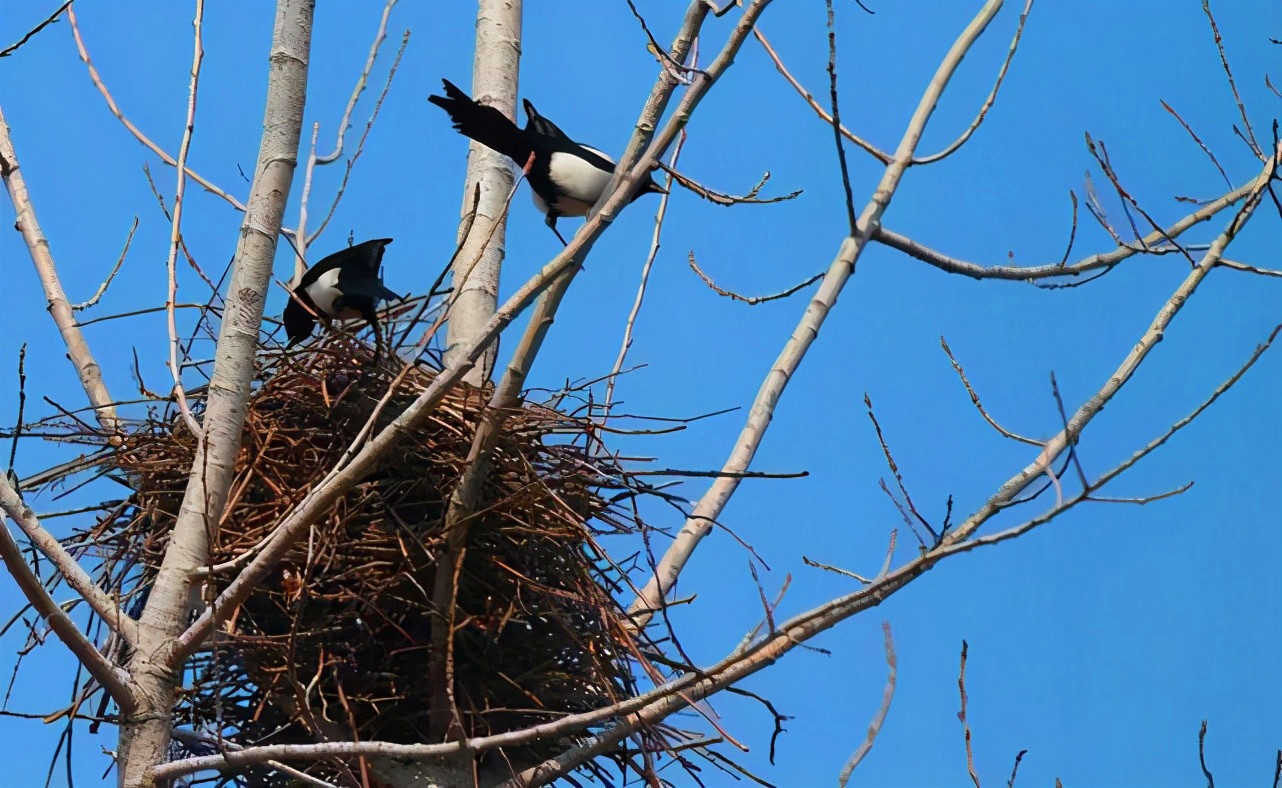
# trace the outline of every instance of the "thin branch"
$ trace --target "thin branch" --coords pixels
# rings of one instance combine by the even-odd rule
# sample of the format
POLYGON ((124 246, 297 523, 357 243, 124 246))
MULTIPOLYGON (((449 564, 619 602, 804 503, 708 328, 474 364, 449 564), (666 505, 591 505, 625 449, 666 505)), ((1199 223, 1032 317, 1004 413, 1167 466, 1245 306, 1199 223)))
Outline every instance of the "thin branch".
MULTIPOLYGON (((123 114, 106 86, 91 59, 79 29, 73 5, 66 12, 80 58, 85 64, 91 80, 106 102, 109 110, 139 142, 150 150, 167 165, 176 167, 177 161, 150 139, 123 114)), ((185 174, 208 191, 221 198, 242 213, 246 211, 245 204, 188 167, 185 174)), ((292 230, 282 227, 281 232, 292 235, 292 230)))
POLYGON ((67 356, 75 367, 89 401, 94 407, 98 422, 113 439, 120 430, 120 422, 111 397, 103 380, 101 370, 75 321, 74 313, 62 287, 47 239, 41 228, 17 158, 8 124, 0 111, 0 172, 16 214, 16 226, 23 238, 42 285, 49 310, 67 348, 67 356))
MULTIPOLYGON (((382 43, 385 39, 388 20, 392 9, 398 0, 386 0, 376 33, 370 47, 366 62, 361 72, 338 125, 337 137, 334 149, 331 153, 314 158, 317 165, 325 165, 335 161, 343 154, 345 133, 350 128, 352 115, 359 99, 366 87, 382 43)), ((299 232, 301 236, 303 231, 300 225, 299 232)))
POLYGON ((51 14, 51 15, 30 30, 16 42, 0 51, 0 58, 6 57, 10 56, 42 30, 49 25, 56 21, 59 16, 71 6, 73 0, 68 0, 51 14))
POLYGON ((200 425, 193 414, 186 399, 179 359, 180 342, 177 330, 175 309, 177 290, 177 278, 176 267, 178 249, 182 239, 181 228, 186 180, 186 163, 194 130, 200 70, 203 59, 203 47, 202 36, 204 5, 203 0, 196 0, 193 24, 193 57, 190 76, 187 113, 176 165, 177 179, 172 216, 170 240, 167 262, 168 286, 166 305, 167 326, 169 333, 169 358, 168 362, 173 380, 172 392, 187 427, 197 439, 203 439, 200 425))
POLYGON ((1021 13, 1016 30, 1009 46, 1008 51, 991 90, 971 124, 954 142, 938 153, 928 156, 914 159, 913 164, 917 165, 933 163, 944 159, 962 147, 980 127, 994 104, 1010 65, 1018 48, 1027 19, 1031 11, 1034 0, 1025 0, 1025 4, 1021 13))
POLYGON ((873 581, 856 573, 844 569, 815 561, 805 556, 802 556, 803 563, 810 566, 835 573, 855 580, 865 585, 869 584, 873 581))
POLYGON ((745 296, 718 286, 697 264, 693 251, 688 254, 688 262, 689 266, 709 288, 721 296, 750 305, 756 305, 767 302, 787 298, 822 278, 826 272, 821 272, 781 292, 762 296, 745 296))
POLYGON ((1169 299, 1161 307, 1148 328, 1114 372, 1091 398, 1087 399, 1070 418, 1067 427, 1049 440, 1036 460, 1001 486, 997 492, 951 534, 945 542, 955 543, 969 538, 980 525, 1013 500, 1036 478, 1047 471, 1059 454, 1072 444, 1094 417, 1117 395, 1164 336, 1166 329, 1216 264, 1232 240, 1254 213, 1276 166, 1277 157, 1282 155, 1281 144, 1270 161, 1253 183, 1253 189, 1244 204, 1212 244, 1196 267, 1191 270, 1169 299))
POLYGON ((833 0, 825 0, 827 33, 829 57, 827 67, 829 78, 830 102, 834 139, 842 182, 849 232, 851 236, 857 235, 858 229, 848 166, 842 139, 839 106, 838 79, 836 67, 837 50, 836 45, 835 18, 833 0))
POLYGON ((948 357, 976 408, 987 423, 1005 437, 1028 445, 1041 446, 1041 442, 1012 432, 1003 427, 990 416, 983 406, 977 393, 972 386, 960 364, 955 357, 945 338, 941 335, 940 340, 941 346, 948 357))
POLYGON ((1211 10, 1209 0, 1203 0, 1202 7, 1210 25, 1217 51, 1230 88, 1246 130, 1245 140, 1255 155, 1263 162, 1267 158, 1260 148, 1255 136, 1243 102, 1240 96, 1230 67, 1227 58, 1218 26, 1211 10))
MULTIPOLYGON (((762 46, 779 72, 826 124, 834 124, 832 116, 818 102, 814 97, 789 71, 763 32, 758 28, 754 28, 753 35, 762 46)), ((881 151, 870 143, 854 134, 843 126, 839 126, 840 134, 884 164, 888 166, 891 162, 891 156, 881 151)))
MULTIPOLYGON (((48 622, 50 627, 91 675, 98 680, 120 707, 124 715, 130 715, 136 705, 127 674, 109 662, 85 636, 65 612, 53 599, 23 558, 21 549, 6 526, 0 523, 0 557, 22 592, 35 610, 48 622)), ((26 532, 35 521, 34 513, 24 504, 6 477, 0 474, 0 508, 26 532)), ((114 611, 108 608, 104 621, 120 615, 118 608, 114 611)), ((72 572, 66 575, 69 583, 75 585, 72 572)), ((34 527, 48 536, 36 522, 34 527)), ((84 597, 94 604, 91 594, 84 597)), ((54 562, 62 570, 64 565, 54 562)))
POLYGON ((1264 341, 1258 345, 1247 360, 1228 378, 1224 381, 1201 403, 1190 413, 1178 421, 1127 459, 1092 483, 1091 489, 1097 489, 1133 466, 1146 456, 1164 444, 1179 431, 1190 424, 1214 403, 1221 396, 1235 385, 1271 346, 1282 330, 1282 324, 1278 324, 1264 341))
MULTIPOLYGON (((771 177, 771 173, 767 170, 761 179, 744 195, 732 195, 714 190, 675 170, 674 165, 666 165, 660 162, 657 167, 665 172, 680 185, 706 200, 725 207, 742 204, 771 204, 795 199, 804 192, 799 189, 777 197, 761 198, 757 196, 771 177)), ((670 192, 670 182, 668 188, 670 192)))
POLYGON ((968 773, 976 788, 980 788, 980 780, 975 767, 973 755, 971 730, 968 723, 966 714, 967 696, 965 685, 965 673, 968 651, 968 643, 963 639, 961 650, 958 682, 960 698, 960 709, 957 716, 963 727, 965 750, 968 773))
POLYGON ((1216 157, 1194 131, 1191 127, 1169 104, 1163 100, 1159 100, 1163 108, 1177 120, 1194 141, 1207 156, 1220 174, 1229 188, 1232 189, 1232 182, 1216 157))
MULTIPOLYGON (((1003 0, 988 0, 951 46, 921 98, 893 158, 857 222, 859 234, 842 240, 836 255, 798 325, 767 374, 749 412, 748 417, 723 468, 731 472, 747 470, 764 436, 778 402, 851 275, 874 227, 878 225, 914 155, 921 136, 948 83, 967 52, 1000 9, 1003 0)), ((721 477, 703 495, 658 564, 652 577, 629 607, 633 627, 643 628, 659 608, 681 571, 737 489, 740 480, 721 477)))
POLYGON ((868 727, 866 739, 853 754, 840 772, 838 780, 840 788, 845 788, 854 770, 871 749, 888 713, 895 692, 897 663, 889 621, 884 621, 882 625, 886 660, 888 667, 888 675, 881 705, 868 727))
POLYGON ((1158 246, 1166 238, 1175 239, 1188 229, 1213 217, 1225 209, 1248 197, 1260 187, 1259 177, 1250 182, 1201 207, 1168 227, 1145 236, 1136 244, 1120 242, 1115 250, 1109 253, 1092 255, 1071 264, 1052 263, 1029 267, 1015 266, 985 266, 945 255, 904 236, 882 227, 875 228, 873 239, 947 272, 960 274, 977 279, 993 279, 1019 281, 1030 281, 1045 278, 1071 276, 1099 269, 1110 269, 1139 253, 1156 254, 1176 253, 1177 249, 1164 249, 1158 246))
POLYGON ((1204 719, 1201 723, 1198 735, 1198 749, 1199 763, 1204 776, 1207 780, 1207 788, 1214 788, 1215 785, 1213 776, 1207 766, 1204 753, 1205 739, 1207 732, 1207 721, 1204 719))
POLYGON ((1015 757, 1011 774, 1006 788, 1014 788, 1015 783, 1019 766, 1024 756, 1027 754, 1028 750, 1024 749, 1019 751, 1015 757))
POLYGON ((104 281, 90 299, 71 307, 73 311, 81 311, 96 305, 103 295, 122 266, 131 244, 135 232, 139 224, 139 219, 135 215, 123 248, 115 264, 104 281))
MULTIPOLYGON (((313 243, 327 227, 334 215, 345 193, 356 163, 363 152, 365 144, 387 96, 410 38, 410 30, 405 30, 401 43, 390 67, 383 88, 378 97, 364 127, 356 149, 346 162, 343 176, 325 217, 308 239, 308 244, 313 243)), ((389 0, 389 4, 395 0, 389 0)))
MULTIPOLYGON (((633 341, 633 329, 644 300, 650 274, 660 248, 661 231, 671 193, 671 187, 675 177, 673 171, 669 168, 666 186, 666 193, 661 196, 655 215, 653 232, 649 251, 642 267, 640 280, 635 298, 625 324, 624 332, 619 351, 608 378, 602 412, 601 426, 607 424, 614 399, 615 385, 633 341)), ((675 142, 668 163, 670 168, 675 168, 687 137, 687 131, 683 129, 675 142)), ((697 41, 692 47, 691 64, 697 66, 697 41)))

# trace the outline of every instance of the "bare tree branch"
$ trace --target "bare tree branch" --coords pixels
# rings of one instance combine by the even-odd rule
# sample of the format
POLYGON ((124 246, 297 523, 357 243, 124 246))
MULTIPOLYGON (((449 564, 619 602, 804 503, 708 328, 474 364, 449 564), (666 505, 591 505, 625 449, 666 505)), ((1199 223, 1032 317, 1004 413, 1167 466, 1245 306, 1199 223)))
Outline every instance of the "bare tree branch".
MULTIPOLYGON (((903 174, 911 162, 926 124, 946 86, 965 54, 1000 9, 1003 0, 989 0, 959 37, 943 60, 923 95, 894 156, 858 221, 859 234, 843 240, 835 257, 799 324, 765 379, 751 407, 748 418, 724 466, 724 471, 735 472, 746 471, 763 438, 779 399, 818 333, 841 291, 854 272, 856 262, 894 195, 903 174)), ((653 576, 629 608, 637 628, 645 626, 675 583, 682 569, 738 487, 740 479, 725 477, 717 480, 703 496, 656 567, 653 576)))
MULTIPOLYGON (((19 546, 6 526, 0 523, 0 557, 31 606, 48 622, 50 627, 90 674, 104 687, 126 715, 132 713, 135 705, 134 693, 129 684, 129 676, 106 659, 53 599, 28 565, 19 546)), ((129 632, 130 628, 119 625, 125 619, 115 600, 105 599, 105 595, 65 552, 58 556, 48 555, 77 591, 87 582, 92 591, 80 592, 105 621, 114 623, 120 632, 129 632)), ((39 524, 30 508, 25 505, 5 476, 0 475, 0 508, 28 534, 34 533, 56 543, 39 524)), ((48 544, 41 544, 42 551, 48 544)))
POLYGON ((31 29, 16 42, 0 51, 0 58, 11 56, 20 48, 46 27, 56 21, 59 16, 71 6, 72 0, 67 0, 44 20, 31 29))
POLYGON ((981 524, 1014 499, 1036 478, 1049 470, 1051 463, 1070 445, 1074 443, 1085 427, 1130 379, 1143 361, 1161 340, 1167 327, 1216 264, 1237 233, 1254 212, 1277 165, 1277 158, 1282 152, 1281 144, 1262 172, 1251 184, 1252 188, 1245 202, 1222 233, 1215 239, 1197 266, 1192 269, 1175 292, 1163 305, 1147 330, 1120 365, 1093 397, 1084 402, 1069 420, 1068 427, 1046 442, 1040 456, 1023 470, 1010 479, 977 511, 944 540, 947 544, 959 542, 969 538, 981 524))
POLYGON ((998 93, 1017 50, 1028 17, 1031 11, 1034 0, 1025 0, 1025 4, 1020 16, 1016 30, 1009 46, 1007 55, 1001 67, 991 90, 971 124, 954 142, 936 154, 915 159, 913 164, 927 164, 939 161, 947 157, 962 147, 980 127, 995 102, 998 93))
POLYGON ((120 423, 111 397, 103 380, 101 370, 79 328, 71 305, 67 299, 57 272, 48 241, 39 224, 16 154, 7 122, 0 111, 0 173, 17 216, 16 227, 22 236, 40 279, 50 312, 66 346, 68 356, 75 368, 100 425, 110 435, 115 436, 120 430, 120 423))
POLYGON ((203 0, 196 0, 195 18, 193 23, 194 33, 193 58, 190 75, 187 115, 176 164, 177 180, 172 213, 170 241, 167 260, 168 288, 166 303, 166 312, 169 335, 169 358, 168 362, 173 380, 172 392, 186 425, 193 435, 201 436, 201 428, 186 400, 179 359, 180 341, 177 332, 175 309, 177 290, 176 266, 178 250, 182 239, 181 228, 186 180, 186 163, 194 130, 200 70, 203 57, 202 32, 204 5, 203 0))
POLYGON ((871 749, 888 713, 895 692, 897 663, 889 621, 885 621, 882 625, 884 636, 884 644, 888 671, 888 675, 881 705, 869 725, 865 741, 856 750, 840 772, 838 782, 840 788, 845 788, 854 770, 871 749))
POLYGON ((1144 236, 1138 244, 1119 243, 1118 248, 1108 253, 1091 255, 1072 264, 1055 263, 1032 266, 985 266, 945 255, 904 236, 879 226, 873 234, 873 239, 947 272, 960 274, 977 279, 994 279, 1018 281, 1029 281, 1055 277, 1074 276, 1090 271, 1111 268, 1137 254, 1179 253, 1178 249, 1157 247, 1165 238, 1175 239, 1192 227, 1209 219, 1252 194, 1260 186, 1258 178, 1208 203, 1167 227, 1144 236))
POLYGON ((968 650, 968 643, 963 639, 961 650, 958 684, 960 697, 960 709, 957 716, 963 727, 967 770, 975 788, 981 788, 980 780, 975 767, 971 739, 971 730, 966 717, 967 695, 965 687, 965 672, 968 650))

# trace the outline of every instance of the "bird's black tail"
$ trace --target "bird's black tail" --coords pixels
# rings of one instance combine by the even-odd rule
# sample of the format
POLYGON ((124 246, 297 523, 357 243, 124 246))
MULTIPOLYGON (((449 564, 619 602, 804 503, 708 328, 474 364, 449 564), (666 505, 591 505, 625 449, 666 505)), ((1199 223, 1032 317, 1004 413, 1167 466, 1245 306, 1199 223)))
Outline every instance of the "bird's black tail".
POLYGON ((525 139, 525 134, 512 121, 496 108, 478 104, 451 82, 442 79, 445 96, 430 95, 428 100, 446 111, 450 116, 455 129, 465 136, 482 144, 516 161, 519 165, 523 165, 529 157, 531 150, 525 139))

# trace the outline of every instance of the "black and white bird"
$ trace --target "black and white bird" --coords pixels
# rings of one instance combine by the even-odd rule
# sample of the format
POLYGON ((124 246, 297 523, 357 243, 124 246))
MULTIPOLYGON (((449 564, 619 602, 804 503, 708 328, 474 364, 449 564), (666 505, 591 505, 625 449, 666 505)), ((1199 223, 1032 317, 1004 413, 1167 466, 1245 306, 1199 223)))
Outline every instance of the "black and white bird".
POLYGON ((311 336, 317 316, 328 319, 342 319, 363 318, 374 330, 377 348, 382 344, 376 309, 381 300, 402 300, 401 296, 385 286, 381 280, 380 267, 385 248, 393 239, 385 238, 366 241, 327 256, 305 272, 284 309, 283 320, 289 341, 287 347, 292 347, 311 336))
MULTIPOLYGON (((521 129, 496 108, 479 104, 449 81, 443 79, 445 97, 429 95, 429 101, 444 109, 451 117, 455 129, 465 136, 512 159, 522 169, 534 154, 527 176, 536 206, 546 217, 546 222, 564 245, 565 241, 556 228, 557 219, 562 216, 585 216, 601 196, 615 169, 615 161, 599 150, 574 141, 552 122, 539 114, 528 99, 523 102, 528 121, 525 128, 521 129)), ((632 201, 648 193, 667 193, 651 176, 638 187, 632 201)))

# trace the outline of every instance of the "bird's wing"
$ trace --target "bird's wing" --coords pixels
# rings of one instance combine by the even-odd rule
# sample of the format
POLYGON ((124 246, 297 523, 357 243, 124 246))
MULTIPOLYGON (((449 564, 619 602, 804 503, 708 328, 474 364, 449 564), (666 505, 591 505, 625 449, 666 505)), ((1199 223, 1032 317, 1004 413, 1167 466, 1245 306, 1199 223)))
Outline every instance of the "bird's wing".
POLYGON ((517 127, 515 123, 496 108, 478 104, 451 82, 443 79, 445 97, 431 95, 428 100, 446 111, 450 116, 455 129, 463 135, 512 159, 522 166, 526 162, 531 152, 525 133, 517 127))
POLYGON ((369 240, 340 250, 325 257, 306 271, 299 284, 303 288, 312 284, 323 274, 335 268, 339 268, 346 272, 369 273, 377 277, 386 245, 393 241, 389 238, 369 240))

